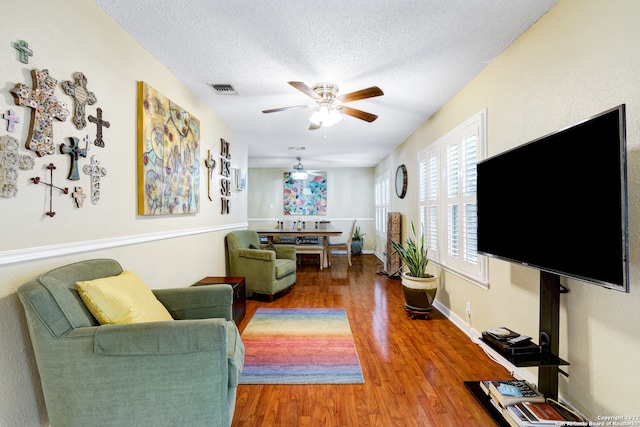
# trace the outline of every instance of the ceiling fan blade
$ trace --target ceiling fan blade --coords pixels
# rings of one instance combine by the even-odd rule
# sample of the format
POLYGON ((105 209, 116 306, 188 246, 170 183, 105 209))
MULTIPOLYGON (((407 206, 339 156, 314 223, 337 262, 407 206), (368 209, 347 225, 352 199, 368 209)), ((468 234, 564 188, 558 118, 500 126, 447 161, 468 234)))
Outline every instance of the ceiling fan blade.
POLYGON ((384 95, 383 91, 377 86, 373 86, 368 88, 346 94, 338 97, 339 100, 343 102, 350 102, 358 100, 363 99, 380 96, 384 95))
POLYGON ((299 109, 309 108, 311 106, 307 105, 299 105, 297 106, 293 106, 277 108, 265 110, 261 111, 264 113, 270 113, 284 111, 290 110, 299 109))
POLYGON ((313 91, 309 86, 302 82, 291 81, 287 83, 299 90, 315 100, 320 100, 321 98, 318 94, 313 91))
POLYGON ((375 121, 378 117, 377 115, 366 112, 346 106, 342 106, 340 110, 343 113, 362 120, 369 122, 375 121))
POLYGON ((310 123, 308 130, 315 130, 321 128, 321 125, 317 125, 313 123, 310 123))

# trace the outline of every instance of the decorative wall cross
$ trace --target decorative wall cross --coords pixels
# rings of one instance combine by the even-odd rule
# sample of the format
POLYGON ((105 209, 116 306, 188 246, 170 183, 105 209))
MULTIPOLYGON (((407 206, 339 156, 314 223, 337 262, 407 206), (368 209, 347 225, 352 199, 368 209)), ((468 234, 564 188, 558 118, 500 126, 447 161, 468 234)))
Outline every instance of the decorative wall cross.
POLYGON ((29 135, 26 142, 26 148, 33 150, 37 155, 41 157, 45 155, 55 153, 55 147, 53 139, 53 117, 61 121, 65 121, 69 114, 65 103, 58 101, 54 95, 54 91, 58 81, 50 77, 47 69, 40 70, 34 69, 32 73, 34 84, 34 90, 21 83, 17 84, 11 92, 15 99, 16 104, 32 108, 31 122, 29 135))
POLYGON ((77 186, 72 194, 72 195, 75 200, 76 204, 78 208, 82 208, 83 206, 84 200, 86 199, 86 195, 83 190, 81 186, 77 186))
POLYGON ((19 144, 17 140, 10 136, 6 135, 0 137, 0 197, 10 198, 16 196, 18 189, 17 185, 18 169, 23 170, 33 169, 35 162, 31 156, 18 154, 19 144))
POLYGON ((55 214, 52 208, 52 198, 53 188, 56 188, 64 194, 68 194, 69 190, 67 187, 63 188, 53 185, 53 172, 56 168, 54 164, 50 163, 47 168, 50 172, 50 183, 42 182, 40 177, 31 178, 31 181, 35 184, 41 184, 49 186, 49 192, 50 210, 44 213, 48 216, 52 218, 55 214))
POLYGON ((104 142, 102 138, 103 134, 102 133, 102 127, 110 128, 110 122, 102 120, 102 109, 98 107, 97 110, 97 117, 92 116, 88 116, 88 120, 93 123, 97 124, 97 131, 96 138, 94 142, 94 145, 101 147, 105 146, 104 142))
POLYGON ((216 162, 214 158, 211 154, 210 150, 209 149, 207 153, 207 157, 205 160, 205 166, 207 167, 208 171, 208 178, 207 185, 208 197, 211 202, 213 200, 211 196, 210 187, 211 180, 213 173, 213 171, 216 166, 216 162))
POLYGON ((61 85, 65 93, 74 99, 75 107, 73 122, 78 129, 83 129, 87 124, 85 118, 86 104, 92 105, 96 103, 97 99, 94 93, 88 91, 86 87, 87 83, 87 79, 82 72, 77 72, 73 74, 74 81, 63 81, 61 85))
POLYGON ((28 48, 28 44, 25 40, 21 40, 18 42, 14 43, 14 48, 19 51, 19 58, 20 62, 27 64, 28 64, 29 56, 33 56, 33 52, 32 50, 28 48))
POLYGON ((76 181, 80 179, 78 169, 78 161, 80 156, 85 157, 87 156, 87 149, 86 147, 83 149, 79 147, 79 139, 76 137, 68 137, 71 141, 70 147, 65 144, 60 144, 60 150, 62 154, 69 154, 71 157, 71 162, 69 174, 67 179, 76 181))
POLYGON ((7 127, 7 131, 10 132, 14 132, 15 130, 15 123, 19 123, 20 122, 20 118, 14 114, 16 113, 11 109, 9 109, 8 112, 3 114, 3 118, 8 121, 7 127))
POLYGON ((94 154, 91 158, 91 165, 85 165, 83 168, 83 172, 91 176, 91 200, 93 204, 98 204, 100 197, 100 178, 106 176, 107 172, 105 168, 100 166, 99 160, 94 154))

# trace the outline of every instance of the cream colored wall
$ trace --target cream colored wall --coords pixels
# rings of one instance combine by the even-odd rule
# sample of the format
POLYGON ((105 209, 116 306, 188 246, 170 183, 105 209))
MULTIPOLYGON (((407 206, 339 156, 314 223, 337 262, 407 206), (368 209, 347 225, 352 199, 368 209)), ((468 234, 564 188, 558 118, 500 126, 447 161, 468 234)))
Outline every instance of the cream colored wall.
MULTIPOLYGON (((221 215, 218 197, 212 203, 206 197, 206 169, 201 170, 200 211, 197 215, 152 218, 137 215, 136 165, 137 147, 136 119, 137 81, 145 81, 199 119, 201 126, 201 153, 203 160, 207 149, 219 156, 221 137, 231 143, 232 167, 247 168, 247 147, 221 119, 89 0, 31 0, 19 6, 11 7, 5 2, 6 15, 2 27, 4 49, 0 49, 0 73, 3 79, 0 109, 4 114, 11 107, 21 119, 14 133, 8 133, 3 119, 0 135, 10 135, 19 140, 22 154, 36 155, 24 147, 30 121, 30 109, 16 105, 10 91, 17 82, 32 86, 31 70, 47 68, 57 81, 71 80, 74 72, 81 71, 88 77, 88 89, 96 94, 99 103, 87 107, 88 114, 96 115, 96 107, 100 107, 111 126, 103 131, 106 148, 91 147, 89 154, 97 154, 108 175, 102 181, 101 201, 95 206, 87 200, 83 208, 77 208, 70 197, 54 191, 53 208, 56 214, 52 219, 43 214, 49 208, 47 187, 29 183, 30 177, 38 175, 49 181, 43 167, 51 161, 57 165, 53 184, 71 187, 78 184, 66 179, 70 156, 58 154, 35 159, 36 165, 33 171, 20 171, 17 198, 0 198, 0 321, 0 426, 26 426, 47 425, 47 418, 22 309, 15 291, 24 282, 51 268, 88 258, 105 257, 117 259, 127 269, 135 271, 153 288, 188 286, 203 276, 225 274, 223 237, 230 229, 246 227, 247 192, 233 192, 231 215, 221 215), (26 66, 17 60, 17 52, 11 46, 20 39, 26 40, 34 53, 26 66)), ((65 122, 53 121, 54 137, 57 144, 72 136, 95 135, 96 127, 92 123, 82 130, 77 130, 69 120, 65 122)), ((55 95, 72 109, 72 99, 64 94, 58 84, 55 95)), ((217 171, 212 182, 214 195, 218 194, 219 175, 217 171)), ((88 191, 90 182, 83 176, 79 184, 88 191)))
MULTIPOLYGON (((627 104, 627 126, 631 254, 631 292, 626 294, 571 280, 563 281, 572 290, 561 298, 561 356, 569 361, 569 378, 560 377, 560 396, 596 421, 598 416, 619 415, 640 415, 638 356, 640 352, 640 255, 640 113, 640 57, 637 53, 640 40, 637 23, 640 18, 640 3, 634 0, 563 0, 513 44, 376 168, 376 174, 406 162, 409 172, 410 195, 402 201, 392 197, 392 210, 402 211, 409 220, 417 218, 417 167, 416 153, 482 109, 488 108, 488 154, 493 155, 574 123, 622 103, 627 104)), ((485 290, 446 272, 437 298, 455 317, 464 321, 477 332, 489 327, 505 325, 528 335, 538 336, 538 271, 501 261, 489 260, 490 290, 485 290), (464 311, 467 300, 472 304, 472 315, 468 319, 464 311)), ((594 238, 594 258, 584 262, 597 262, 597 242, 594 238)), ((598 196, 594 193, 594 210, 598 196)))
MULTIPOLYGON (((327 215, 312 217, 316 219, 329 220, 335 228, 343 229, 343 235, 339 238, 332 238, 331 241, 346 241, 353 219, 357 219, 356 225, 361 227, 361 231, 366 234, 364 238, 364 251, 372 251, 374 246, 375 225, 374 168, 326 168, 327 176, 327 215)), ((275 226, 277 220, 283 217, 283 175, 286 170, 274 168, 250 168, 248 175, 248 214, 249 228, 254 229, 275 226)), ((292 159, 292 166, 296 160, 292 159)))

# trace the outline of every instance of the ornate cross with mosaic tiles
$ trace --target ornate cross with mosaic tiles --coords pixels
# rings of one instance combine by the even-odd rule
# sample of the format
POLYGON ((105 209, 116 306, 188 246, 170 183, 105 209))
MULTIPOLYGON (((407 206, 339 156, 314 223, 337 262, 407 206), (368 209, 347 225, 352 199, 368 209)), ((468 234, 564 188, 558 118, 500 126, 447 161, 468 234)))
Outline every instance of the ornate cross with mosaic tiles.
POLYGON ((38 70, 34 69, 32 73, 34 85, 33 89, 21 83, 16 84, 16 87, 10 91, 14 97, 17 105, 33 108, 32 113, 29 135, 26 142, 26 148, 35 151, 39 157, 55 153, 55 147, 53 135, 53 118, 61 121, 65 121, 69 114, 65 103, 57 100, 54 93, 58 81, 51 77, 47 69, 38 70))

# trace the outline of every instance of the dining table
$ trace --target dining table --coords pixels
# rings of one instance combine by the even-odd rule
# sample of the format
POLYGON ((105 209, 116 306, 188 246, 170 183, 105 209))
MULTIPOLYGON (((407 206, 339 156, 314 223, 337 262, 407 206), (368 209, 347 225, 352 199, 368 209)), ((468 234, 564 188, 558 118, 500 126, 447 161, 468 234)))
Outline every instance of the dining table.
POLYGON ((324 268, 328 267, 328 237, 333 236, 339 236, 343 234, 343 231, 329 226, 325 228, 295 228, 289 229, 276 227, 269 229, 259 229, 255 230, 260 237, 267 237, 268 243, 273 243, 273 238, 286 236, 293 237, 322 237, 324 247, 323 264, 324 268))

